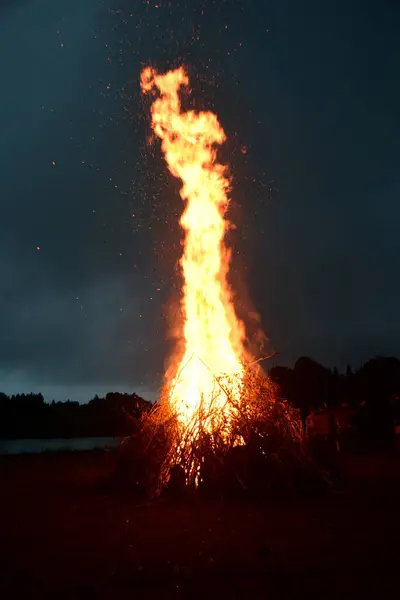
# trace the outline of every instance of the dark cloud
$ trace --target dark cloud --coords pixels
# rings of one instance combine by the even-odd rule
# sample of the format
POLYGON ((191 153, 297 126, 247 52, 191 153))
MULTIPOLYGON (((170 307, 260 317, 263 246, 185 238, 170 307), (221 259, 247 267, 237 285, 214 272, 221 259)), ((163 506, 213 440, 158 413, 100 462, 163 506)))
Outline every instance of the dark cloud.
POLYGON ((231 163, 233 185, 231 218, 240 225, 234 237, 234 277, 245 280, 273 348, 282 351, 281 360, 290 362, 304 353, 331 364, 358 363, 372 353, 400 353, 400 326, 397 316, 400 294, 397 272, 399 209, 399 14, 395 3, 364 2, 300 3, 290 0, 276 2, 202 1, 122 1, 117 7, 106 1, 28 1, 0 3, 0 51, 2 56, 0 110, 1 217, 0 222, 0 380, 5 391, 43 387, 50 396, 83 398, 87 392, 111 388, 157 390, 167 355, 165 305, 177 287, 176 264, 180 250, 178 219, 181 207, 176 184, 165 171, 157 144, 148 147, 148 105, 141 100, 137 85, 141 66, 149 62, 161 69, 185 62, 190 72, 196 107, 217 110, 229 137, 223 156, 231 163))

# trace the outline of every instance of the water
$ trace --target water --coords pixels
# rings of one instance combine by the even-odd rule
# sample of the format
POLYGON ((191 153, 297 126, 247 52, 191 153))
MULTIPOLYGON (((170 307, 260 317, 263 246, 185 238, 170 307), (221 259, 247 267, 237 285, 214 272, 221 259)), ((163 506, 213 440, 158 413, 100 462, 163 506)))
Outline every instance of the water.
POLYGON ((110 437, 89 437, 85 438, 57 439, 27 439, 5 440, 0 440, 0 455, 9 454, 13 455, 27 453, 55 452, 68 451, 85 451, 97 449, 112 448, 117 447, 120 441, 116 438, 110 437))

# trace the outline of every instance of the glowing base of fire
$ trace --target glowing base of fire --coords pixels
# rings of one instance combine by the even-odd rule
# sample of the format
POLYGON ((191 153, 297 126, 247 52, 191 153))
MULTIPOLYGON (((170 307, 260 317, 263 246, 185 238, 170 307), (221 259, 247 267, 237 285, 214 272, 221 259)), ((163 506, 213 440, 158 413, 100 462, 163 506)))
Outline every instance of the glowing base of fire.
MULTIPOLYGON (((210 396, 201 395, 196 405, 185 403, 178 397, 175 406, 171 401, 178 392, 180 380, 175 383, 175 388, 165 389, 163 396, 143 422, 143 433, 147 450, 154 457, 153 476, 157 476, 157 494, 163 489, 177 469, 184 477, 188 489, 194 490, 206 481, 217 488, 219 478, 226 475, 227 464, 235 456, 250 457, 254 449, 262 454, 262 460, 279 461, 280 452, 298 454, 303 438, 302 425, 297 411, 283 400, 277 398, 274 383, 255 365, 243 365, 242 371, 237 375, 215 377, 203 363, 203 375, 210 374, 212 379, 207 380, 211 390, 210 396), (237 453, 232 452, 238 445, 244 448, 237 453)), ((184 382, 183 371, 180 375, 184 382)))
POLYGON ((235 374, 234 380, 230 380, 226 374, 217 377, 201 359, 193 354, 180 371, 172 383, 169 398, 171 409, 184 429, 192 431, 193 437, 199 433, 200 429, 211 435, 216 429, 229 431, 232 424, 232 419, 240 403, 242 393, 244 369, 235 374))

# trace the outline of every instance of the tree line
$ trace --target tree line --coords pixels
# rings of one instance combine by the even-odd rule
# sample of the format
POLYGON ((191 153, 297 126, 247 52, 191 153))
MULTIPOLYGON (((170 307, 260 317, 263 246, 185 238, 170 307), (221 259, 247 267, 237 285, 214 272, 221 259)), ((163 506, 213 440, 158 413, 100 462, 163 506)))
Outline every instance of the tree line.
POLYGON ((394 434, 396 424, 400 424, 400 361, 394 357, 377 356, 369 360, 355 371, 349 365, 343 374, 336 369, 329 369, 307 357, 298 358, 293 369, 280 366, 273 367, 270 371, 270 376, 278 386, 279 393, 299 409, 303 421, 311 410, 332 410, 344 407, 353 412, 355 425, 369 439, 390 439, 394 434))
POLYGON ((73 401, 46 403, 42 394, 18 394, 10 396, 0 392, 0 439, 57 438, 119 436, 129 435, 133 430, 135 419, 139 418, 143 412, 151 409, 151 403, 145 400, 136 394, 109 393, 104 397, 95 396, 87 403, 83 404, 73 401))
MULTIPOLYGON (((292 368, 277 366, 270 369, 269 375, 277 385, 278 393, 298 408, 304 421, 311 410, 330 409, 347 406, 363 419, 364 424, 379 436, 386 435, 395 422, 400 423, 400 361, 393 357, 376 357, 368 361, 355 371, 350 366, 341 374, 336 368, 330 369, 307 357, 300 357, 292 368)), ((136 394, 124 394, 114 392, 102 398, 96 396, 87 403, 82 404, 74 401, 45 403, 42 394, 19 394, 8 396, 0 392, 0 439, 35 438, 58 438, 97 436, 123 436, 132 433, 137 418, 152 405, 136 394)))

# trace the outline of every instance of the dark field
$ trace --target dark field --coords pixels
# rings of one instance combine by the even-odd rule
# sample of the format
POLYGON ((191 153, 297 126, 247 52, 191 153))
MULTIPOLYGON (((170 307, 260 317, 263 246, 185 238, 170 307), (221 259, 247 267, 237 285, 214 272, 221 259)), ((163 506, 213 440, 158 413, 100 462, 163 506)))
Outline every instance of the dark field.
POLYGON ((92 452, 85 454, 51 454, 1 458, 0 543, 0 597, 5 598, 105 599, 166 598, 285 598, 313 597, 328 598, 397 597, 399 585, 400 532, 399 519, 400 484, 400 465, 395 453, 345 459, 343 467, 348 476, 333 494, 259 504, 231 503, 138 506, 128 491, 113 489, 102 484, 113 468, 113 452, 92 452))

